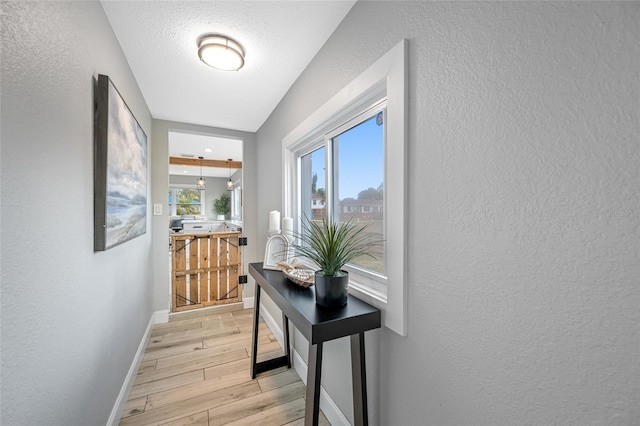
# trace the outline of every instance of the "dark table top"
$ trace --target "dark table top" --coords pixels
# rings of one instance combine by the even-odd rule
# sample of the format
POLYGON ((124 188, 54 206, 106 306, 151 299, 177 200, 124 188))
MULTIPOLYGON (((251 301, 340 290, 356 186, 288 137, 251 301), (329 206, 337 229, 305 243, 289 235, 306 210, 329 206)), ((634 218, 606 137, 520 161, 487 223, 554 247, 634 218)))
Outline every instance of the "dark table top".
POLYGON ((310 343, 314 344, 354 334, 381 327, 381 310, 349 294, 347 305, 337 308, 326 308, 315 304, 315 286, 304 288, 290 281, 281 271, 265 270, 262 263, 251 263, 248 268, 251 275, 261 287, 278 306, 310 343))

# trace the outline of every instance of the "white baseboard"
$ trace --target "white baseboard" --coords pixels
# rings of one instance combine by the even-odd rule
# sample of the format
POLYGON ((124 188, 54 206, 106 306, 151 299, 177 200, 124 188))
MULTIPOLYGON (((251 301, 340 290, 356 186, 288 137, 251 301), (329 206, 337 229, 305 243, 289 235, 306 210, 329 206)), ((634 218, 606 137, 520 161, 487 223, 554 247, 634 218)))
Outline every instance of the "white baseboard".
MULTIPOLYGON (((350 423, 323 387, 321 385, 320 408, 331 425, 337 425, 350 426, 350 423)), ((260 309, 260 314, 266 324, 272 332, 282 348, 284 348, 284 337, 281 322, 275 320, 268 310, 261 304, 260 309)), ((293 347, 293 366, 301 379, 306 385, 308 366, 296 349, 293 347)), ((289 333, 293 333, 292 328, 289 333)))
POLYGON ((119 424, 125 407, 138 370, 141 362, 154 324, 164 323, 168 321, 169 310, 155 311, 151 317, 146 330, 142 338, 138 348, 115 403, 109 418, 107 422, 107 426, 115 426, 119 424))

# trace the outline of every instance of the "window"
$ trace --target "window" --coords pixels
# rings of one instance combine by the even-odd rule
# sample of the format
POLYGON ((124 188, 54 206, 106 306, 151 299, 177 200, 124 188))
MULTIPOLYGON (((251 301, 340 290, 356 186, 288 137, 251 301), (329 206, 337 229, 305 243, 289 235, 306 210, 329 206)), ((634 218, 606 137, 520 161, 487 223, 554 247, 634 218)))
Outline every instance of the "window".
POLYGON ((240 182, 234 182, 234 187, 231 193, 231 219, 233 220, 242 221, 242 191, 240 182))
POLYGON ((168 199, 169 208, 172 216, 180 216, 203 215, 204 195, 204 191, 196 189, 195 185, 187 187, 173 187, 169 188, 168 199))
MULTIPOLYGON (((374 214, 370 205, 377 204, 382 207, 384 203, 384 100, 380 100, 375 106, 360 114, 336 129, 324 135, 321 146, 308 153, 300 153, 301 193, 301 208, 302 216, 315 220, 326 218, 331 221, 344 222, 350 220, 367 225, 367 231, 376 234, 376 239, 384 241, 384 212, 382 208, 374 214), (334 207, 328 211, 327 205, 334 207), (333 172, 327 175, 327 169, 333 172)), ((384 245, 371 253, 375 259, 364 255, 347 266, 350 271, 364 275, 382 285, 386 284, 384 245)))
POLYGON ((320 220, 324 217, 326 212, 324 208, 325 200, 325 167, 325 147, 319 147, 308 153, 300 155, 301 163, 300 171, 301 173, 301 180, 300 184, 301 190, 301 208, 302 217, 307 217, 313 220, 320 220))
MULTIPOLYGON (((378 240, 384 240, 384 211, 372 215, 370 205, 374 203, 384 204, 384 115, 383 104, 376 107, 355 118, 328 135, 332 154, 328 159, 332 164, 331 169, 335 171, 330 178, 333 184, 333 195, 332 200, 336 208, 330 219, 337 222, 353 220, 367 225, 367 231, 374 234, 378 240), (353 207, 346 212, 343 208, 344 204, 353 207)), ((355 260, 349 267, 358 268, 360 273, 386 285, 385 257, 385 246, 375 247, 370 253, 375 259, 365 256, 355 260)))
POLYGON ((285 170, 285 189, 283 210, 287 216, 297 218, 296 228, 300 230, 300 219, 305 216, 314 219, 326 218, 331 221, 345 221, 351 219, 368 224, 368 231, 377 233, 385 242, 375 254, 376 261, 365 256, 346 266, 350 273, 350 292, 383 310, 384 325, 402 335, 406 335, 406 197, 406 168, 405 164, 406 128, 406 44, 404 40, 332 98, 283 139, 285 170))

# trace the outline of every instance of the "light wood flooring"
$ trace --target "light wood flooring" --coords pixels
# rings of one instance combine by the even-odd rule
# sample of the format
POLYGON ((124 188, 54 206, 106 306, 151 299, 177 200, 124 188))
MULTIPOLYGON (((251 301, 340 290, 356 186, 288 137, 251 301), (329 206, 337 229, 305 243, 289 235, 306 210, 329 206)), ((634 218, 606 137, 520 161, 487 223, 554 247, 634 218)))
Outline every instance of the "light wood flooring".
MULTIPOLYGON (((253 381, 250 377, 250 359, 253 309, 215 314, 205 314, 196 311, 172 317, 169 323, 155 325, 119 425, 165 425, 169 426, 188 425, 302 425, 304 421, 304 403, 305 387, 294 369, 282 368, 261 374, 253 381)), ((282 355, 281 347, 265 324, 260 321, 258 361, 282 355)), ((330 425, 320 412, 320 425, 330 425)))

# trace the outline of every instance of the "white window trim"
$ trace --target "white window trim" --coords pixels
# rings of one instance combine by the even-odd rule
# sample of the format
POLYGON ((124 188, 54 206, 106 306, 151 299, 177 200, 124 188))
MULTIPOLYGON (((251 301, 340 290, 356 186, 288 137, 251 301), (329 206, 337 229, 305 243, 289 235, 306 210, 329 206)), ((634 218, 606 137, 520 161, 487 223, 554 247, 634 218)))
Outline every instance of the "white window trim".
POLYGON ((285 216, 298 217, 299 206, 295 206, 298 182, 296 163, 296 152, 303 146, 308 146, 318 138, 318 132, 337 125, 368 101, 374 101, 386 92, 387 110, 385 121, 387 142, 385 146, 385 188, 393 188, 393 191, 385 191, 385 204, 394 208, 385 208, 387 255, 387 274, 388 280, 386 288, 377 289, 351 279, 349 292, 382 310, 383 325, 403 336, 407 336, 407 266, 406 262, 407 164, 406 158, 408 102, 407 83, 407 41, 403 40, 312 114, 283 139, 283 211, 285 216))

